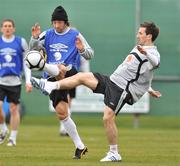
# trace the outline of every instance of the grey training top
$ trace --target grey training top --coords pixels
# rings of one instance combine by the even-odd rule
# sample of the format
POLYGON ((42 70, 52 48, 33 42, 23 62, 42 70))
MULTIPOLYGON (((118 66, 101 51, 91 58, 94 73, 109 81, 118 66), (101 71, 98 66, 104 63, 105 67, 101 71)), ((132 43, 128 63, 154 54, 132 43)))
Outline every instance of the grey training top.
POLYGON ((139 52, 135 46, 133 49, 123 62, 123 63, 118 66, 118 67, 110 77, 111 81, 113 82, 121 88, 125 90, 127 86, 129 81, 136 78, 138 69, 140 64, 140 61, 132 54, 131 53, 133 53, 137 54, 139 58, 143 61, 144 60, 148 62, 144 62, 140 68, 138 80, 135 81, 130 83, 128 89, 132 95, 134 102, 135 102, 141 98, 148 90, 151 85, 152 80, 153 76, 153 70, 157 68, 159 66, 160 62, 160 55, 158 51, 156 46, 143 46, 147 53, 147 55, 144 55, 139 52))

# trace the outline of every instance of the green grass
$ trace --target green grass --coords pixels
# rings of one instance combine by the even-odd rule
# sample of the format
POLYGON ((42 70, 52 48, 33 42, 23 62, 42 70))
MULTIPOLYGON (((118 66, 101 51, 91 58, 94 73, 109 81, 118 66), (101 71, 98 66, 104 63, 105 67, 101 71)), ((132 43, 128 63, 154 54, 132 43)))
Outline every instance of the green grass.
POLYGON ((75 149, 73 144, 69 137, 60 137, 58 133, 59 128, 57 119, 55 116, 39 117, 26 116, 21 123, 16 147, 8 147, 4 144, 0 146, 0 166, 71 166, 75 165, 82 166, 112 165, 133 166, 178 166, 180 162, 180 122, 178 117, 160 117, 144 116, 140 117, 140 126, 137 130, 132 127, 132 116, 119 115, 117 118, 117 122, 119 134, 119 149, 123 158, 122 163, 100 163, 99 161, 105 154, 108 150, 107 142, 104 131, 101 115, 97 114, 81 115, 76 114, 72 116, 76 123, 81 137, 88 147, 89 151, 86 156, 84 156, 82 160, 73 160, 72 158, 75 149))

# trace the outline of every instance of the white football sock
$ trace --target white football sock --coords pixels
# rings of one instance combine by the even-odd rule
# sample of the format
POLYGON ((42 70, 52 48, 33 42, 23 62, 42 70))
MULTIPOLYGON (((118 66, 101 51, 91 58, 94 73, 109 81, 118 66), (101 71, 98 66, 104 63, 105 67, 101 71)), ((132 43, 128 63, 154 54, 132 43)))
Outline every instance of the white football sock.
POLYGON ((84 149, 85 146, 84 145, 80 138, 76 128, 76 126, 74 122, 71 118, 71 117, 68 116, 66 119, 62 120, 62 124, 63 123, 66 130, 69 135, 73 141, 76 147, 76 148, 80 149, 84 149))
MULTIPOLYGON (((38 85, 38 88, 41 88, 41 90, 44 90, 50 94, 53 90, 57 90, 60 89, 60 85, 59 81, 51 82, 52 81, 47 81, 47 79, 40 79, 33 77, 32 78, 32 82, 33 80, 35 84, 39 84, 38 85)), ((34 86, 36 87, 37 85, 34 86)))
POLYGON ((71 110, 72 109, 68 108, 68 115, 71 116, 71 110))
POLYGON ((10 134, 9 140, 10 139, 16 142, 16 138, 17 134, 18 131, 16 130, 12 130, 10 134))
POLYGON ((51 76, 58 76, 60 71, 60 70, 57 65, 53 64, 49 64, 45 63, 45 65, 43 69, 45 71, 51 76))
POLYGON ((60 89, 60 85, 58 81, 53 82, 47 81, 45 81, 45 85, 44 89, 50 94, 53 90, 57 90, 60 89))
POLYGON ((110 145, 110 151, 114 153, 118 153, 118 145, 117 144, 115 145, 110 145))
POLYGON ((1 129, 3 133, 7 131, 8 131, 8 129, 6 123, 5 122, 1 124, 0 125, 0 129, 1 129))
POLYGON ((64 129, 64 125, 62 121, 60 121, 60 133, 67 133, 65 127, 64 129))
MULTIPOLYGON (((64 129, 64 125, 62 121, 60 119, 60 133, 67 133, 65 127, 64 129)), ((69 107, 68 110, 68 115, 71 116, 71 112, 69 107)))

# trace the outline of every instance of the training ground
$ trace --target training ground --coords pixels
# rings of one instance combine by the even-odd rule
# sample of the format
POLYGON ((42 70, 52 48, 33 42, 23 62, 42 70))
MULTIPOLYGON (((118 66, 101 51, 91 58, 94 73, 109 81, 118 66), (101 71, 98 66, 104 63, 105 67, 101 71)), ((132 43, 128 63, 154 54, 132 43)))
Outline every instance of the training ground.
POLYGON ((107 142, 102 121, 102 114, 72 114, 72 116, 78 126, 78 130, 84 143, 88 146, 89 152, 80 160, 73 160, 72 158, 75 149, 73 144, 69 137, 59 137, 59 123, 54 114, 45 117, 37 116, 25 116, 22 121, 19 129, 19 133, 16 147, 8 147, 4 144, 0 146, 0 166, 74 166, 86 166, 107 165, 136 166, 178 166, 180 162, 180 122, 178 117, 174 117, 150 116, 144 115, 140 117, 140 124, 139 128, 133 128, 132 121, 132 115, 118 115, 117 119, 117 123, 119 135, 118 139, 119 143, 119 149, 123 159, 122 163, 100 163, 99 160, 104 157, 108 149, 107 142))

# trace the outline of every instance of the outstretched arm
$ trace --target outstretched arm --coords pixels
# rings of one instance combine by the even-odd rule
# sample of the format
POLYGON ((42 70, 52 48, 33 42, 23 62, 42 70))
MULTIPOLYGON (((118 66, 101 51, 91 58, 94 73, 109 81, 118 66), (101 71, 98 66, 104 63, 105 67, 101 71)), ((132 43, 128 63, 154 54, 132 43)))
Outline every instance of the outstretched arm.
POLYGON ((156 98, 160 98, 162 95, 160 92, 155 90, 150 87, 148 91, 148 92, 151 96, 156 98))
POLYGON ((142 46, 138 45, 137 48, 140 53, 145 55, 146 56, 148 60, 151 64, 153 67, 154 68, 158 67, 160 63, 160 59, 159 54, 158 56, 156 52, 156 54, 154 53, 147 52, 142 46))
POLYGON ((45 31, 41 33, 41 29, 39 24, 37 22, 36 24, 32 26, 32 31, 31 29, 32 36, 29 43, 29 49, 32 50, 34 49, 39 50, 43 47, 44 43, 44 42, 46 31, 45 31))

